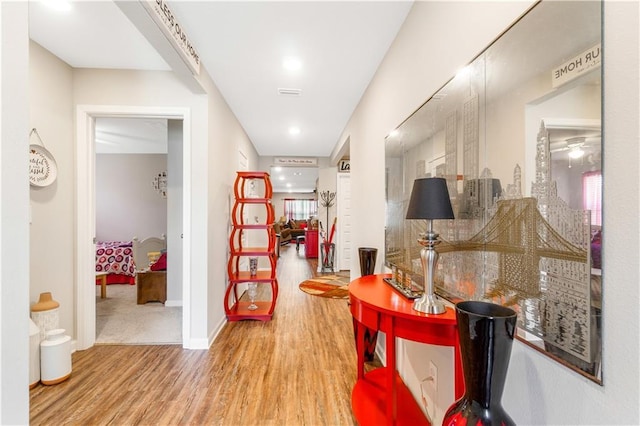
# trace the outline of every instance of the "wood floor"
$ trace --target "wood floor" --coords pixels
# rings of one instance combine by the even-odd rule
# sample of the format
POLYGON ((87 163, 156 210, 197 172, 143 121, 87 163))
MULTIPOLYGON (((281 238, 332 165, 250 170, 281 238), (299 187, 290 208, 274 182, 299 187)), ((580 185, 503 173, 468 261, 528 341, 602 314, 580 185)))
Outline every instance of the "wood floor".
POLYGON ((185 350, 178 346, 98 346, 73 354, 73 372, 70 380, 54 386, 39 385, 30 392, 30 421, 32 425, 348 425, 354 425, 349 396, 356 380, 356 358, 351 318, 346 300, 327 299, 308 295, 297 289, 300 282, 314 275, 317 262, 304 260, 304 250, 296 253, 294 244, 282 247, 278 268, 280 291, 274 317, 271 322, 247 321, 228 323, 208 351, 185 350))

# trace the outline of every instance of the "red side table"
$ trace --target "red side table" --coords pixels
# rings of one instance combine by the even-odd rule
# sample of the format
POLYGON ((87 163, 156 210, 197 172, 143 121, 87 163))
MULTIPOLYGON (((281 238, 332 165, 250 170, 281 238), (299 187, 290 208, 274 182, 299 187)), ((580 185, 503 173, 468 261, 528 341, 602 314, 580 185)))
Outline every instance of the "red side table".
POLYGON ((350 302, 350 309, 354 319, 356 339, 358 379, 352 393, 352 408, 358 423, 363 425, 376 424, 413 425, 430 424, 396 370, 396 337, 424 343, 454 347, 454 391, 456 400, 464 394, 464 382, 458 338, 455 310, 449 307, 443 315, 425 314, 412 309, 413 302, 404 297, 383 281, 391 275, 370 275, 356 279, 349 284, 350 302), (386 367, 376 369, 364 374, 365 328, 386 333, 386 367))

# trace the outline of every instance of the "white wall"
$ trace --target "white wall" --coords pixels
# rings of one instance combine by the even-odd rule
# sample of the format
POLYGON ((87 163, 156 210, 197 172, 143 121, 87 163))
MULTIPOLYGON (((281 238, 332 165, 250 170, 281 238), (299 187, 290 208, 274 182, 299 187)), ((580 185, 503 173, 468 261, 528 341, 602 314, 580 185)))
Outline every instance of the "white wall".
MULTIPOLYGON (((225 319, 222 300, 226 283, 226 250, 222 249, 228 240, 229 196, 234 177, 236 166, 223 159, 236 158, 239 148, 247 153, 253 168, 257 166, 257 155, 248 138, 213 83, 204 76, 209 95, 194 95, 169 72, 76 69, 72 70, 72 79, 65 75, 66 80, 50 73, 51 64, 38 65, 37 50, 31 71, 39 79, 53 86, 47 90, 38 90, 39 99, 47 99, 47 94, 60 84, 66 84, 66 90, 61 90, 67 98, 57 104, 57 109, 66 110, 65 105, 68 101, 69 118, 57 121, 61 128, 57 133, 70 136, 61 139, 60 146, 55 146, 55 154, 62 169, 63 163, 70 176, 68 181, 58 179, 57 194, 46 201, 44 229, 67 229, 68 238, 73 238, 75 222, 73 210, 75 184, 72 179, 74 166, 73 122, 72 115, 74 105, 146 106, 181 107, 190 109, 191 127, 191 145, 187 160, 191 165, 189 172, 192 188, 189 197, 191 201, 191 215, 189 222, 192 230, 190 242, 191 262, 184 267, 191 270, 191 289, 190 293, 191 317, 186 325, 189 329, 193 347, 207 347, 218 329, 224 324, 225 319), (69 212, 60 213, 52 210, 53 205, 61 201, 69 212)), ((64 306, 72 307, 75 284, 73 280, 75 256, 73 244, 69 239, 69 245, 59 246, 57 253, 66 272, 56 284, 49 281, 48 287, 64 306)), ((74 313, 70 311, 68 320, 60 325, 70 329, 74 313)), ((47 271, 48 263, 41 263, 37 271, 47 271)), ((55 59, 48 58, 55 68, 55 59)))
POLYGON ((0 2, 0 39, 2 46, 0 53, 0 98, 2 107, 0 111, 0 424, 27 424, 29 420, 28 370, 29 362, 28 332, 29 298, 29 231, 28 227, 29 207, 28 176, 28 132, 29 128, 28 105, 28 4, 24 2, 0 2))
POLYGON ((207 347, 208 338, 207 321, 207 286, 209 275, 207 265, 212 259, 208 257, 208 245, 207 241, 208 225, 206 218, 208 191, 208 183, 206 176, 209 151, 207 108, 207 97, 194 95, 186 88, 169 72, 159 72, 115 70, 74 69, 73 101, 75 105, 105 105, 129 107, 133 106, 176 107, 189 109, 191 122, 190 134, 191 138, 191 154, 187 161, 191 162, 190 178, 192 183, 190 196, 191 204, 191 229, 198 230, 188 235, 189 247, 191 254, 190 263, 182 265, 190 271, 189 301, 182 302, 191 304, 185 309, 188 316, 182 324, 189 341, 184 343, 188 347, 207 347))
POLYGON ((191 145, 185 161, 190 163, 189 177, 191 184, 190 201, 191 215, 187 220, 191 228, 183 231, 190 234, 190 263, 182 266, 191 270, 189 300, 182 303, 189 303, 191 315, 188 325, 191 338, 191 347, 206 348, 224 323, 223 295, 226 284, 226 265, 227 247, 231 189, 234 180, 237 162, 228 160, 237 158, 238 150, 246 152, 251 164, 257 165, 257 155, 246 135, 220 94, 204 72, 201 76, 206 84, 208 95, 194 95, 187 89, 169 72, 154 72, 115 70, 96 70, 76 69, 74 73, 74 100, 75 104, 100 105, 131 105, 177 107, 189 108, 191 121, 191 145))
MULTIPOLYGON (((200 260, 207 265, 209 275, 207 289, 208 312, 205 306, 200 307, 207 313, 207 326, 210 340, 226 321, 223 304, 224 294, 228 280, 227 272, 228 241, 230 230, 230 211, 233 201, 233 186, 238 168, 238 153, 241 152, 248 158, 248 170, 259 170, 257 152, 248 137, 218 90, 205 72, 205 78, 201 79, 207 91, 209 99, 207 120, 209 125, 209 135, 208 156, 199 160, 200 170, 204 171, 203 175, 193 176, 194 182, 198 179, 205 179, 209 184, 206 208, 197 211, 209 225, 208 233, 205 234, 210 250, 208 257, 200 260)), ((194 156, 200 155, 198 151, 193 151, 194 156)), ((194 228, 194 232, 201 232, 198 228, 194 228)), ((199 306, 192 300, 194 306, 199 306)))
POLYGON ((159 237, 167 232, 167 200, 153 189, 152 182, 155 176, 167 170, 167 154, 96 154, 96 237, 98 241, 126 241, 136 237, 141 240, 150 237, 159 237))
MULTIPOLYGON (((60 303, 59 315, 61 328, 65 329, 71 335, 75 335, 74 308, 74 216, 74 160, 73 142, 72 69, 66 64, 34 42, 29 43, 29 88, 30 128, 36 128, 46 147, 56 159, 58 173, 56 181, 51 186, 40 188, 30 187, 31 208, 30 245, 30 304, 36 303, 41 292, 51 292, 54 299, 60 303)), ((39 143, 35 134, 31 139, 31 143, 39 143)))
MULTIPOLYGON (((605 226, 608 231, 603 250, 604 276, 604 386, 598 385, 517 341, 514 344, 503 403, 517 424, 639 424, 638 358, 639 348, 638 313, 638 256, 640 241, 638 226, 638 123, 638 2, 607 2, 605 6, 604 40, 605 110, 604 136, 605 162, 605 226)), ((351 175, 354 217, 354 248, 363 245, 384 247, 384 137, 450 78, 460 66, 467 63, 524 11, 533 2, 416 2, 406 21, 339 140, 350 140, 351 175)), ((422 349, 406 348, 407 356, 414 360, 440 359, 441 351, 430 355, 431 348, 421 345, 422 349)), ((419 402, 421 394, 414 384, 423 378, 411 373, 408 367, 403 372, 419 402)), ((438 409, 447 410, 444 401, 438 409)), ((339 152, 341 147, 337 145, 333 152, 339 152)))

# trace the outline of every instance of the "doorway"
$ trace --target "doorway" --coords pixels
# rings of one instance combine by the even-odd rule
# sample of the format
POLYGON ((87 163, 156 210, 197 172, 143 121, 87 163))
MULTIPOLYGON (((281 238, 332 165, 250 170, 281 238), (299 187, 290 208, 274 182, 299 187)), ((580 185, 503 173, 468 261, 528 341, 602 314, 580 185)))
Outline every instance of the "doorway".
MULTIPOLYGON (((95 290, 95 226, 96 208, 95 185, 95 119, 99 117, 163 118, 182 122, 182 175, 179 181, 182 183, 181 230, 177 233, 182 241, 182 255, 174 259, 181 265, 188 265, 190 249, 190 222, 185 219, 190 217, 190 181, 188 172, 190 168, 190 114, 187 108, 104 106, 79 106, 77 112, 76 210, 77 219, 76 230, 76 275, 78 284, 76 288, 76 319, 77 349, 85 349, 95 345, 96 321, 95 290)), ((177 268, 182 270, 182 333, 182 344, 186 347, 190 339, 189 319, 191 315, 189 302, 190 288, 190 268, 177 268)))
POLYGON ((105 297, 96 297, 96 344, 173 344, 182 343, 181 328, 182 305, 181 294, 181 255, 182 165, 182 120, 170 120, 163 118, 95 117, 96 165, 95 171, 96 231, 97 246, 96 269, 112 271, 104 278, 108 284, 105 297), (164 295, 154 294, 151 299, 138 297, 139 276, 147 282, 152 275, 146 272, 150 267, 147 252, 155 252, 160 246, 147 238, 164 240, 163 246, 171 252, 166 270, 152 274, 158 285, 166 284, 164 295))

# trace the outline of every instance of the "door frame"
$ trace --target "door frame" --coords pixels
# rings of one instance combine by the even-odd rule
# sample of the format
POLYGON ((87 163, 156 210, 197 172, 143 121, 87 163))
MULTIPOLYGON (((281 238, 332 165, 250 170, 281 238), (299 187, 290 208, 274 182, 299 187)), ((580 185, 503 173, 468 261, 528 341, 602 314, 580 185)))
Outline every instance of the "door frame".
POLYGON ((76 111, 76 251, 76 310, 75 321, 77 344, 79 350, 87 349, 95 344, 96 334, 95 271, 95 220, 96 216, 95 195, 95 118, 111 117, 183 119, 183 235, 183 286, 182 329, 183 347, 187 347, 190 340, 190 315, 191 272, 189 265, 191 242, 191 228, 189 219, 191 215, 191 182, 190 177, 191 163, 191 121, 190 108, 104 105, 78 105, 76 111))

